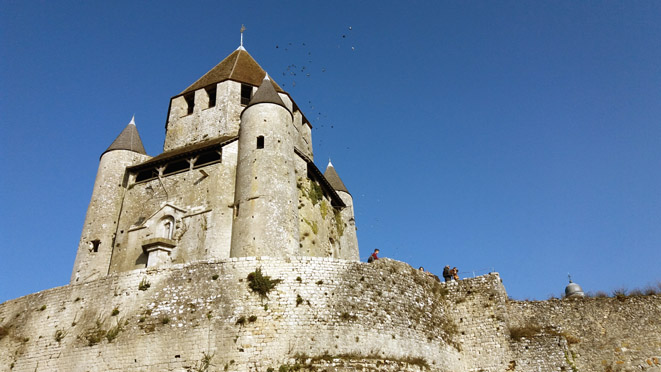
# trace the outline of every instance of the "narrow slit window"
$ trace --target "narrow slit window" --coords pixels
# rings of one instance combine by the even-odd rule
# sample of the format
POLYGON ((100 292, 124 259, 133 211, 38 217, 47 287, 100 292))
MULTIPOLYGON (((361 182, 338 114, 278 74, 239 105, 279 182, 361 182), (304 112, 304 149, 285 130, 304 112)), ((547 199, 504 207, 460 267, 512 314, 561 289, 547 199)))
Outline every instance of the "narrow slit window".
POLYGON ((101 242, 98 239, 96 240, 91 241, 92 247, 92 251, 94 252, 98 252, 99 247, 101 242))
POLYGON ((193 113, 194 109, 194 92, 192 92, 183 96, 187 104, 187 115, 189 115, 193 113))
POLYGON ((212 85, 214 86, 208 87, 206 88, 206 92, 208 96, 209 100, 208 107, 210 108, 215 107, 216 103, 216 85, 212 85))
POLYGON ((244 105, 248 105, 250 101, 252 93, 252 86, 243 84, 241 86, 241 104, 244 105))
POLYGON ((259 149, 263 149, 264 147, 264 136, 259 136, 257 137, 257 141, 256 148, 259 149))

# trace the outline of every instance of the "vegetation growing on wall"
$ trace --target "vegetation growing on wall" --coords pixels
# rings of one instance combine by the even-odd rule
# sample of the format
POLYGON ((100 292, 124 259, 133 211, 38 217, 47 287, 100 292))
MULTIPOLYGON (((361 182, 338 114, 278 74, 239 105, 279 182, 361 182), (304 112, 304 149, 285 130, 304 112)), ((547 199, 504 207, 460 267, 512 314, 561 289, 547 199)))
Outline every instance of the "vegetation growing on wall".
POLYGON ((269 276, 263 275, 260 266, 255 271, 250 273, 247 277, 248 283, 249 288, 263 298, 268 298, 268 294, 276 285, 282 281, 281 279, 273 279, 269 276))
POLYGON ((344 232, 344 223, 342 219, 341 213, 338 209, 334 209, 334 214, 337 231, 339 236, 342 236, 344 232))

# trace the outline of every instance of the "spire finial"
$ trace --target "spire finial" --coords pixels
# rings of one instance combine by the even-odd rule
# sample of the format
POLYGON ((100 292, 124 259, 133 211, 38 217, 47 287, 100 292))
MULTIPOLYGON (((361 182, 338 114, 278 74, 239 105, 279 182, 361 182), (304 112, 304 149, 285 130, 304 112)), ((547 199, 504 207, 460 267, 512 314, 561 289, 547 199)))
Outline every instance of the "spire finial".
POLYGON ((243 47, 243 34, 246 29, 244 25, 242 24, 240 31, 240 47, 243 47))
POLYGON ((328 166, 326 167, 333 167, 330 156, 329 159, 328 166))
POLYGON ((568 273, 569 283, 572 283, 571 275, 568 273))
POLYGON ((268 73, 266 72, 265 71, 265 76, 263 80, 269 80, 270 82, 270 78, 268 73))
POLYGON ((135 127, 135 113, 132 117, 131 121, 130 121, 129 125, 134 125, 135 127))

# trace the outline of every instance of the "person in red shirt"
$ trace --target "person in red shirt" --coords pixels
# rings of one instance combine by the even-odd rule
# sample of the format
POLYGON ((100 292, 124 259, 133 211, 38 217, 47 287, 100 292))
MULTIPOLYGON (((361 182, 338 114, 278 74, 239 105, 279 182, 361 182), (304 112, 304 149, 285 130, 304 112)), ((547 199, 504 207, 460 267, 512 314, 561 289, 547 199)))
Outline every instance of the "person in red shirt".
POLYGON ((372 253, 368 259, 368 263, 370 263, 376 260, 378 260, 378 258, 377 254, 380 252, 379 249, 375 249, 373 253, 372 253))

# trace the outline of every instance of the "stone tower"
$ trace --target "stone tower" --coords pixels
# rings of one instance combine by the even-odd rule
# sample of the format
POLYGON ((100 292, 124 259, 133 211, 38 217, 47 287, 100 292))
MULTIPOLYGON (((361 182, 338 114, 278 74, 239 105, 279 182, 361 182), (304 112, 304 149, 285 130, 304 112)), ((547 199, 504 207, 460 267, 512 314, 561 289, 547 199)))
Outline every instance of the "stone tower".
POLYGON ((293 256, 297 254, 299 239, 296 180, 294 163, 293 116, 277 93, 271 81, 267 75, 241 115, 234 211, 231 257, 252 256, 293 256))
POLYGON ((100 276, 150 267, 252 256, 292 257, 309 256, 355 260, 359 258, 351 196, 333 168, 327 169, 328 180, 313 162, 311 125, 294 101, 241 46, 186 89, 171 99, 167 117, 164 152, 154 157, 146 155, 134 124, 130 123, 102 156, 72 275, 72 282, 90 281, 100 276))
POLYGON ((126 167, 148 159, 133 118, 131 121, 101 156, 91 199, 87 212, 72 274, 71 282, 92 280, 107 275, 117 224, 117 219, 123 200, 123 191, 126 185, 125 171, 126 167))

